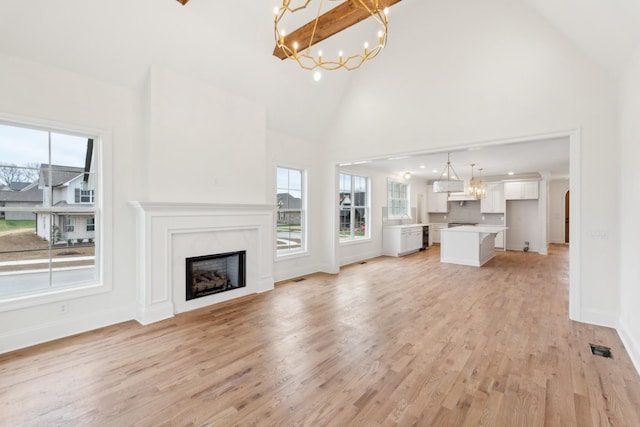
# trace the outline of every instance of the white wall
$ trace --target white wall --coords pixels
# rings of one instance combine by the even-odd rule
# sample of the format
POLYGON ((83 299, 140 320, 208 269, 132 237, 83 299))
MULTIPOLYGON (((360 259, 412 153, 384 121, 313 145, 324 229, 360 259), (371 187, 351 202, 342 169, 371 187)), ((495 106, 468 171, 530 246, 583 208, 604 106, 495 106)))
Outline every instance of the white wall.
POLYGON ((152 201, 234 203, 264 203, 266 194, 266 165, 264 160, 266 155, 266 113, 265 108, 232 94, 164 68, 152 68, 150 75, 150 103, 148 145, 146 162, 148 167, 148 198, 152 201))
POLYGON ((549 237, 549 243, 565 243, 565 196, 569 188, 570 181, 567 179, 562 179, 549 182, 549 237))
POLYGON ((60 302, 48 302, 38 305, 0 312, 0 352, 60 337, 122 321, 132 318, 134 307, 134 275, 130 273, 135 271, 135 232, 132 212, 126 202, 142 197, 137 184, 143 179, 138 166, 141 158, 140 145, 136 143, 134 121, 136 116, 134 94, 130 91, 58 69, 6 56, 0 55, 0 116, 5 118, 13 116, 20 121, 80 129, 106 129, 113 135, 107 146, 103 147, 103 155, 114 159, 112 174, 105 176, 106 184, 112 188, 112 197, 105 209, 105 216, 112 216, 112 227, 104 238, 105 249, 113 258, 108 257, 105 267, 107 285, 113 287, 110 292, 64 301, 68 308, 67 313, 61 315, 60 302))
POLYGON ((614 326, 619 308, 618 267, 619 236, 614 206, 618 206, 619 192, 593 171, 616 170, 619 160, 617 134, 617 87, 614 79, 590 60, 565 37, 525 5, 507 0, 490 0, 479 2, 468 0, 454 0, 447 2, 414 2, 409 6, 412 13, 423 17, 419 43, 401 34, 392 40, 394 44, 415 46, 411 56, 389 48, 363 72, 353 76, 351 84, 335 117, 335 124, 327 138, 330 159, 337 163, 368 157, 381 157, 428 150, 445 149, 490 141, 580 129, 581 145, 579 162, 583 171, 575 183, 585 189, 579 208, 581 213, 580 282, 580 304, 577 319, 614 326), (590 237, 592 230, 604 230, 610 238, 597 240, 590 237))
POLYGON ((620 333, 638 371, 640 372, 640 270, 638 261, 640 257, 640 224, 637 219, 640 212, 640 167, 638 163, 640 156, 640 91, 640 47, 632 59, 620 86, 620 108, 621 116, 620 123, 621 145, 620 166, 620 187, 622 196, 620 202, 619 216, 611 219, 620 222, 621 235, 620 246, 620 271, 621 293, 620 333))
POLYGON ((308 254, 285 257, 275 260, 274 269, 275 280, 279 281, 308 274, 322 270, 323 258, 322 236, 324 221, 320 214, 322 210, 322 195, 325 184, 319 177, 323 160, 322 147, 315 143, 303 140, 270 129, 267 133, 266 177, 267 197, 267 203, 276 205, 276 167, 281 166, 297 168, 305 170, 307 179, 307 220, 308 228, 307 245, 308 254))

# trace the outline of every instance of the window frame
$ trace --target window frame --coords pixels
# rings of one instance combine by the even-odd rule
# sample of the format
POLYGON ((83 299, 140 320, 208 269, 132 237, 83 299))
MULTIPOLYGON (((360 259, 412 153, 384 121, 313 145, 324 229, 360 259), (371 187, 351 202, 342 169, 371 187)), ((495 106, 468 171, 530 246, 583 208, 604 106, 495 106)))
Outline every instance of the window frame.
POLYGON ((289 164, 277 163, 274 168, 275 174, 274 182, 275 186, 274 197, 275 195, 276 212, 274 224, 274 247, 275 261, 308 254, 307 242, 308 238, 307 182, 308 172, 304 167, 289 164), (300 193, 301 205, 300 209, 282 209, 278 204, 278 191, 281 187, 278 187, 278 169, 285 169, 289 171, 293 171, 300 172, 301 183, 300 193), (288 213, 294 213, 300 211, 300 246, 295 248, 290 248, 278 249, 278 222, 284 219, 288 213))
MULTIPOLYGON (((112 197, 112 182, 113 159, 112 155, 113 135, 112 131, 108 129, 92 127, 84 127, 80 125, 16 115, 5 114, 0 112, 0 123, 4 125, 92 138, 94 142, 95 174, 95 188, 98 193, 95 199, 95 207, 89 208, 80 206, 74 209, 74 213, 84 213, 94 216, 97 226, 95 232, 95 280, 88 283, 67 287, 51 288, 25 293, 6 295, 0 296, 0 313, 15 310, 111 292, 113 288, 113 245, 111 236, 113 231, 112 197)), ((35 213, 48 214, 63 214, 70 211, 67 208, 53 206, 48 208, 37 208, 30 210, 35 213)), ((22 211, 18 208, 3 207, 5 211, 22 211)))
MULTIPOLYGON (((349 237, 342 237, 341 232, 341 219, 344 208, 340 205, 338 207, 338 230, 339 242, 342 244, 366 240, 370 240, 371 236, 371 177, 347 171, 339 171, 338 178, 340 183, 343 175, 351 176, 351 191, 349 196, 352 201, 349 207, 349 237), (357 199, 355 196, 355 178, 360 178, 365 180, 365 205, 357 205, 353 202, 357 199), (363 236, 355 236, 355 223, 353 219, 356 218, 356 209, 364 209, 365 213, 364 217, 365 233, 363 236)), ((342 189, 339 184, 338 192, 340 197, 342 194, 342 189)))
POLYGON ((410 197, 411 191, 410 184, 391 178, 387 178, 387 211, 388 219, 394 219, 411 218, 411 201, 410 197), (404 187, 406 197, 404 199, 391 197, 395 190, 390 190, 390 185, 399 185, 404 187), (396 203, 404 204, 405 211, 397 212, 399 207, 396 203))

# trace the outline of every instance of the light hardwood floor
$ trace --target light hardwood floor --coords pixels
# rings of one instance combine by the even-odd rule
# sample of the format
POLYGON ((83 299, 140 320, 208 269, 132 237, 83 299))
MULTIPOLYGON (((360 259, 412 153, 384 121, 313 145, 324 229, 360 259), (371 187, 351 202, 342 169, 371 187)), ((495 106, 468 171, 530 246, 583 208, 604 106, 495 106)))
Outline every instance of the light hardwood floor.
POLYGON ((548 256, 511 252, 501 253, 483 268, 439 264, 438 247, 402 258, 381 257, 343 268, 339 275, 314 274, 299 282, 282 282, 274 291, 187 313, 149 326, 129 322, 0 356, 0 426, 38 425, 119 426, 201 425, 424 426, 640 426, 640 379, 614 330, 573 322, 568 319, 568 248, 553 245, 548 256), (613 359, 593 356, 589 343, 612 347, 613 359))

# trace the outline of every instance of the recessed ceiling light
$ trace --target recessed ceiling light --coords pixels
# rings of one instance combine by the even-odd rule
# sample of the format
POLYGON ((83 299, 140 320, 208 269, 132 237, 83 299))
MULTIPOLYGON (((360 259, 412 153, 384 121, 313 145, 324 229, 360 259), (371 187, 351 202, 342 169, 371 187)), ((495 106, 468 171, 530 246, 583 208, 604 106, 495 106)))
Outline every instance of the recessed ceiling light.
POLYGON ((424 169, 427 167, 424 165, 420 165, 419 167, 420 169, 424 169))
POLYGON ((511 171, 507 173, 509 174, 507 175, 511 175, 510 176, 515 174, 513 173, 515 172, 511 171))
POLYGON ((432 170, 432 173, 438 173, 438 171, 439 170, 436 169, 432 170))

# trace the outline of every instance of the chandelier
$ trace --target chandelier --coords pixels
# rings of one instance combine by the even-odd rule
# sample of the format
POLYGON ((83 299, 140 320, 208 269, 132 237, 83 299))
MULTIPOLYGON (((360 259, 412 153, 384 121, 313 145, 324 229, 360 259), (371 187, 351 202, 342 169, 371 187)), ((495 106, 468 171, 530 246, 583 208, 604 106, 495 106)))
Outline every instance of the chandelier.
POLYGON ((460 192, 464 191, 464 181, 458 179, 457 175, 450 162, 450 155, 451 154, 447 153, 447 164, 440 177, 433 184, 433 190, 435 193, 450 192, 460 192))
POLYGON ((474 176, 473 168, 477 165, 474 163, 470 165, 472 169, 471 176, 467 190, 467 194, 476 198, 476 199, 480 199, 484 198, 486 194, 486 190, 482 181, 481 176, 483 168, 480 168, 480 178, 476 180, 474 176))
POLYGON ((294 59, 303 69, 312 70, 317 68, 332 70, 343 68, 347 70, 353 70, 359 68, 365 61, 375 58, 385 46, 387 41, 388 21, 388 6, 395 4, 401 0, 349 0, 345 1, 322 15, 322 6, 326 0, 299 0, 300 6, 295 6, 291 4, 293 0, 283 0, 282 7, 275 7, 274 28, 274 33, 276 44, 273 54, 281 59, 294 59), (345 53, 341 50, 335 55, 324 55, 321 50, 314 52, 310 51, 312 46, 365 19, 372 17, 380 26, 377 36, 377 43, 370 45, 367 41, 360 52, 345 53), (288 35, 282 25, 285 16, 301 12, 311 7, 311 3, 318 4, 317 12, 314 19, 288 35))

